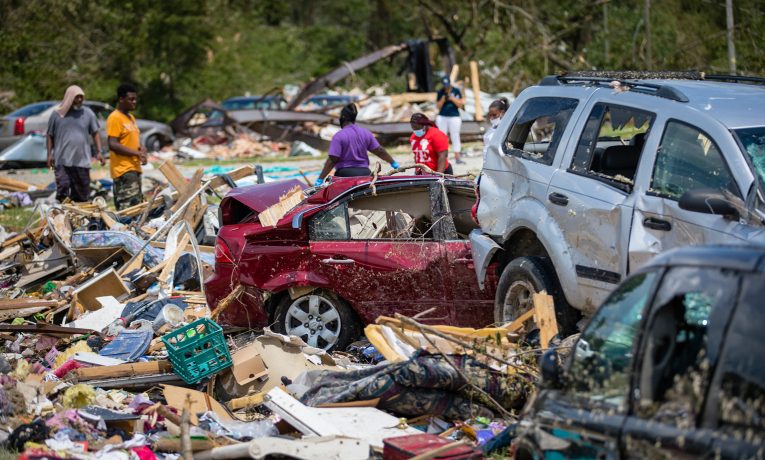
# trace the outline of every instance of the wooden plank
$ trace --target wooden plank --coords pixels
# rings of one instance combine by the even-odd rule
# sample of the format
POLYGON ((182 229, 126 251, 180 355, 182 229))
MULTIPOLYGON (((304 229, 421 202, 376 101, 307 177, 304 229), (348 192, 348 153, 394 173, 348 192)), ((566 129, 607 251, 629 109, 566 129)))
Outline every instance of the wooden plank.
MULTIPOLYGON (((231 171, 227 174, 232 180, 236 181, 255 174, 255 167, 251 165, 246 165, 231 171)), ((227 184, 225 180, 222 176, 217 176, 211 180, 210 187, 215 189, 227 184)))
POLYGON ((183 176, 171 160, 166 160, 159 168, 162 173, 168 180, 173 187, 180 192, 184 187, 185 189, 186 182, 183 176))
MULTIPOLYGON (((200 252, 214 254, 215 252, 215 246, 198 245, 200 252)), ((151 241, 150 246, 157 248, 163 249, 167 246, 165 242, 151 241)), ((183 249, 188 252, 193 252, 193 246, 188 244, 183 249)))
POLYGON ((506 324, 500 327, 507 329, 508 333, 513 333, 521 330, 526 322, 533 318, 534 314, 534 308, 532 308, 527 311, 511 322, 506 324))
POLYGON ((534 312, 534 320, 540 330, 540 336, 541 348, 547 349, 551 339, 558 334, 558 329, 553 297, 544 292, 533 294, 534 312))
POLYGON ((30 190, 30 188, 34 188, 35 186, 26 182, 21 181, 13 179, 6 177, 0 177, 0 189, 11 191, 20 191, 25 192, 30 190))
POLYGON ((112 366, 101 366, 77 369, 73 372, 77 381, 85 381, 110 378, 135 377, 139 376, 159 374, 172 372, 172 366, 170 362, 166 360, 155 361, 134 363, 129 363, 112 366))
POLYGON ((484 121, 484 115, 483 110, 481 105, 479 77, 478 66, 476 61, 470 61, 471 79, 474 100, 475 108, 475 121, 484 121))
POLYGON ((0 299, 0 310, 10 310, 22 308, 41 307, 57 307, 61 305, 58 301, 52 300, 25 298, 20 298, 18 299, 0 299))

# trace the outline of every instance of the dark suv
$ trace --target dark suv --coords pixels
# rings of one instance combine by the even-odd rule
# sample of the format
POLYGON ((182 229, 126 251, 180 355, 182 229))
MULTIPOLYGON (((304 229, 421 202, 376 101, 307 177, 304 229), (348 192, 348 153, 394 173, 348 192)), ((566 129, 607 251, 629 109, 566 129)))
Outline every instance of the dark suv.
POLYGON ((661 255, 626 280, 607 298, 578 339, 565 370, 560 369, 554 350, 546 353, 542 360, 543 388, 529 405, 513 447, 517 458, 765 458, 765 340, 762 333, 765 311, 761 303, 765 295, 765 248, 705 246, 676 249, 661 255))

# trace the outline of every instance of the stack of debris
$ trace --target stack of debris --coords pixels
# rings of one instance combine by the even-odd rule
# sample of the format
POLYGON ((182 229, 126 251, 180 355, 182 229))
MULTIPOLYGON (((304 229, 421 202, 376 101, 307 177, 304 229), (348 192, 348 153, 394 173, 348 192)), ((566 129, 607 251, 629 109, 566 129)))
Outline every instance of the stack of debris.
MULTIPOLYGON (((309 346, 298 338, 265 331, 224 330, 216 321, 235 295, 209 306, 202 290, 214 250, 208 245, 217 230, 205 228, 212 209, 202 191, 222 189, 254 173, 252 166, 227 171, 227 175, 209 177, 200 169, 187 181, 170 161, 159 167, 170 186, 156 190, 150 201, 118 212, 109 211, 104 200, 37 208, 37 218, 25 230, 1 243, 0 288, 0 441, 4 447, 32 457, 89 458, 117 455, 144 458, 262 458, 268 455, 285 455, 297 458, 409 458, 423 453, 444 452, 476 458, 507 445, 513 436, 520 412, 538 380, 537 357, 556 334, 553 308, 548 296, 535 300, 536 308, 512 323, 499 327, 473 329, 425 325, 408 316, 382 317, 365 329, 366 339, 333 354, 309 346), (533 318, 539 326, 539 339, 533 339, 525 324, 533 318)), ((298 186, 261 214, 274 219, 305 196, 298 186)))

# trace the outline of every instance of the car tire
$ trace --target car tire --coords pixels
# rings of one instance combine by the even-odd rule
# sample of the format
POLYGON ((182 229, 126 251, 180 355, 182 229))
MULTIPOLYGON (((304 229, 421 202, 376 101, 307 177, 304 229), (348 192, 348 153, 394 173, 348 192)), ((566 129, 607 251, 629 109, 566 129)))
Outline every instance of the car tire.
POLYGON ((145 143, 144 147, 146 148, 148 152, 153 152, 158 151, 162 148, 163 144, 162 138, 159 135, 153 134, 148 136, 145 143))
POLYGON ((357 338, 360 332, 360 323, 348 303, 332 292, 327 290, 316 290, 292 300, 291 296, 285 296, 278 305, 275 311, 275 330, 282 334, 298 336, 310 346, 327 350, 342 351, 357 338))
POLYGON ((533 306, 532 294, 544 291, 553 296, 559 330, 564 337, 576 332, 576 323, 580 317, 580 313, 574 309, 567 303, 553 269, 548 259, 537 257, 518 257, 510 262, 503 270, 498 283, 495 298, 495 321, 500 324, 514 320, 533 306))

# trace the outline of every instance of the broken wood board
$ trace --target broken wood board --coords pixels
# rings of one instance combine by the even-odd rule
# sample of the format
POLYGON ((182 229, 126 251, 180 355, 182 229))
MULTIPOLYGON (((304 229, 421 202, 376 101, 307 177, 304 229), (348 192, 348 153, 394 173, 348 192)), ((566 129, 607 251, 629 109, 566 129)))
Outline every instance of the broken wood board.
MULTIPOLYGON (((200 252, 214 254, 215 252, 215 246, 198 245, 200 252)), ((161 249, 165 249, 167 243, 163 242, 154 241, 150 242, 150 246, 161 249)), ((184 247, 184 251, 193 253, 194 251, 193 246, 189 244, 184 247)))
POLYGON ((300 186, 296 186, 280 197, 279 202, 267 208, 257 216, 263 226, 268 226, 275 227, 278 221, 285 216, 287 212, 304 200, 305 196, 300 186))
POLYGON ((101 309, 101 304, 97 299, 98 297, 111 296, 119 300, 124 296, 130 295, 130 291, 125 285, 115 270, 110 268, 77 288, 73 293, 73 300, 69 315, 70 320, 75 319, 75 313, 81 308, 86 311, 95 311, 101 309))
POLYGON ((223 405, 205 393, 191 389, 169 385, 160 385, 163 389, 163 394, 168 405, 181 411, 185 406, 188 397, 191 402, 190 414, 192 424, 198 425, 198 415, 208 411, 212 411, 221 418, 222 421, 232 421, 236 420, 227 410, 223 405))
POLYGON ((18 318, 25 318, 31 316, 35 314, 40 313, 49 309, 49 307, 29 307, 25 308, 0 310, 0 321, 4 321, 9 319, 18 318))
POLYGON ((552 296, 544 292, 533 294, 534 314, 534 320, 540 330, 540 341, 542 349, 546 349, 554 336, 558 334, 558 330, 557 321, 555 313, 554 300, 552 296))
POLYGON ((472 90, 474 98, 475 112, 475 121, 484 121, 484 116, 483 109, 481 103, 481 97, 479 76, 478 65, 476 61, 473 60, 469 63, 471 75, 472 90))
POLYGON ((175 190, 181 191, 186 185, 186 181, 181 172, 177 168, 171 160, 167 160, 159 166, 159 170, 168 180, 175 190))
POLYGON ((9 191, 14 192, 25 192, 38 189, 37 187, 29 183, 13 179, 6 177, 0 177, 0 189, 9 191))
POLYGON ((399 419, 391 415, 372 407, 326 408, 318 408, 306 406, 279 388, 273 388, 267 395, 266 406, 292 426, 305 435, 310 436, 345 436, 365 440, 373 447, 382 448, 384 439, 422 433, 414 427, 399 428, 399 419))
POLYGON ((506 324, 501 327, 506 329, 508 333, 514 333, 519 331, 523 328, 525 323, 530 320, 534 317, 534 308, 532 308, 527 311, 511 322, 506 324))
POLYGON ((19 298, 17 299, 0 299, 0 310, 10 310, 23 308, 40 307, 57 307, 62 304, 59 301, 51 300, 27 298, 19 298))
POLYGON ((17 333, 21 332, 26 333, 37 333, 56 336, 66 336, 92 334, 97 332, 95 331, 87 329, 73 328, 38 322, 37 324, 31 325, 22 325, 0 324, 0 332, 8 332, 17 333))
POLYGON ((170 362, 165 360, 147 362, 129 363, 110 366, 101 366, 85 368, 80 368, 72 371, 77 381, 81 382, 86 381, 111 378, 134 377, 168 373, 172 373, 172 366, 170 362))

